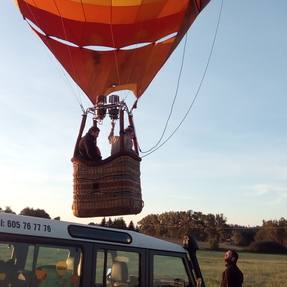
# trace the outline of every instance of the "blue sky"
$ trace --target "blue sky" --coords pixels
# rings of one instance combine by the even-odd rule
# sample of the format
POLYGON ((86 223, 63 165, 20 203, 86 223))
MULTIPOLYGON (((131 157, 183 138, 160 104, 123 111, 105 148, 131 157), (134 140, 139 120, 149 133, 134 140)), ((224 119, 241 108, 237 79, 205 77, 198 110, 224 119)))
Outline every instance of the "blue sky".
MULTIPOLYGON (((192 210, 207 213, 223 213, 230 223, 250 225, 261 224, 263 219, 277 219, 286 216, 287 200, 287 112, 287 41, 286 34, 287 20, 286 16, 287 4, 286 0, 277 0, 276 5, 266 0, 225 0, 218 33, 208 70, 196 102, 181 128, 163 147, 142 160, 142 189, 145 205, 142 214, 125 217, 127 221, 137 221, 148 214, 174 210, 192 210)), ((29 28, 11 1, 0 2, 0 177, 1 207, 9 206, 17 212, 27 206, 45 209, 52 217, 60 215, 63 220, 82 222, 98 221, 95 219, 78 219, 72 215, 72 166, 70 160, 79 128, 81 113, 78 100, 88 107, 89 103, 65 73, 47 49, 29 28)), ((172 132, 182 118, 197 90, 207 62, 219 13, 221 0, 212 0, 189 31, 184 67, 178 96, 167 134, 172 132)), ((149 148, 156 142, 164 127, 175 92, 183 48, 182 43, 155 79, 140 101, 134 115, 138 138, 143 151, 149 148)), ((101 129, 100 146, 103 154, 107 156, 110 148, 107 141, 108 122, 101 129)))

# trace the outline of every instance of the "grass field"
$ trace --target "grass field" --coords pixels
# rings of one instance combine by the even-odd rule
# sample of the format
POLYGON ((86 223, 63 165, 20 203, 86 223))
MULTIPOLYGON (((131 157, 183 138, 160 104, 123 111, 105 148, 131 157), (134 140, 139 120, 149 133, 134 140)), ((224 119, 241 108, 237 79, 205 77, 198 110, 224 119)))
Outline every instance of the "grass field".
MULTIPOLYGON (((244 287, 287 287, 287 255, 275 255, 257 254, 240 252, 239 256, 238 265, 244 275, 244 287)), ((207 287, 220 287, 221 275, 225 268, 223 258, 224 252, 206 251, 198 251, 198 258, 207 287)))

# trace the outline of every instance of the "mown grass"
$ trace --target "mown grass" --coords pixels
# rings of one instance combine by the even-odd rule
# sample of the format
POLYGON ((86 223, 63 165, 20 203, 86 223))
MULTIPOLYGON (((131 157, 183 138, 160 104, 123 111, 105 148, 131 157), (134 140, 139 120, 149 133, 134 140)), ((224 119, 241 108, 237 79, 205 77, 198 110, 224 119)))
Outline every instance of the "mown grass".
MULTIPOLYGON (((287 255, 273 255, 249 253, 240 252, 239 256, 238 265, 244 275, 244 287, 287 287, 287 255)), ((224 252, 206 251, 198 251, 198 258, 205 281, 207 287, 219 287, 220 285, 222 273, 225 268, 223 258, 224 252)))

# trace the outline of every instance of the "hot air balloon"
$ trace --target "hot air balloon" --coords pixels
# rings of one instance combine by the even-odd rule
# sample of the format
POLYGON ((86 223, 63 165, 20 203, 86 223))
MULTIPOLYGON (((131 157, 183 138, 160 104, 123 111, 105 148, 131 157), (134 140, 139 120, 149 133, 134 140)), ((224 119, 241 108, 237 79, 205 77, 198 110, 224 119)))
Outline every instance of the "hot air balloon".
POLYGON ((135 214, 141 212, 143 206, 140 183, 140 158, 138 154, 137 141, 134 136, 134 152, 126 152, 122 139, 119 153, 97 163, 89 163, 81 161, 77 156, 77 148, 84 128, 87 115, 92 113, 94 125, 103 120, 107 113, 113 121, 119 119, 121 139, 124 131, 124 113, 128 114, 129 124, 134 127, 132 113, 134 106, 130 109, 114 92, 124 90, 129 90, 133 92, 136 100, 142 96, 151 82, 177 46, 202 9, 208 4, 209 0, 44 0, 17 0, 19 10, 32 29, 41 39, 91 101, 92 105, 84 114, 73 157, 74 175, 74 194, 73 211, 75 215, 81 217, 135 214))

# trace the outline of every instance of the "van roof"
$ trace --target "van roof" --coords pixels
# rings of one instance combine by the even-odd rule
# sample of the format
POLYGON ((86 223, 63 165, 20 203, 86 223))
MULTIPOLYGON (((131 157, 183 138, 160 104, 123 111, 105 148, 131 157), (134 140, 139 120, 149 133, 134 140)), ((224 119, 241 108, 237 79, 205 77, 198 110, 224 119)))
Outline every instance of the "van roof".
POLYGON ((0 239, 1 237, 1 233, 7 233, 11 234, 24 235, 72 240, 99 242, 109 244, 151 249, 164 251, 179 252, 183 253, 186 250, 180 245, 146 235, 134 231, 117 229, 90 225, 81 224, 63 221, 26 216, 12 214, 0 212, 0 239))

